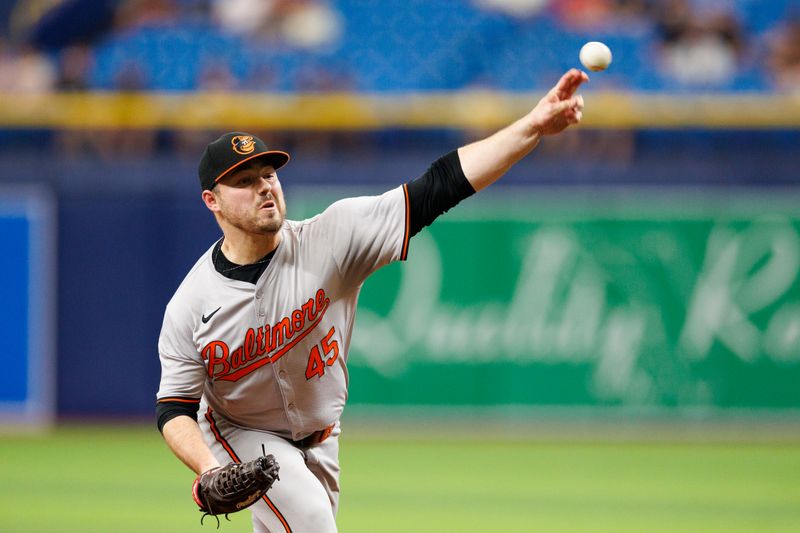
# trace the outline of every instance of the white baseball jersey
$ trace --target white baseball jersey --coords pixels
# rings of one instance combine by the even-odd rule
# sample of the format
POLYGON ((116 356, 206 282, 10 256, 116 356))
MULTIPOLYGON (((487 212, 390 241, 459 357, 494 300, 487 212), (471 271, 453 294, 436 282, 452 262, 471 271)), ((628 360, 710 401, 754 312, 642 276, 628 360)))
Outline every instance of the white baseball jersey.
POLYGON ((408 243, 408 215, 406 187, 398 187, 379 196, 352 198, 336 202, 319 215, 304 221, 285 221, 281 231, 281 240, 271 261, 255 285, 225 277, 213 265, 213 246, 196 262, 167 306, 158 346, 162 369, 158 399, 203 397, 211 408, 236 426, 268 431, 295 441, 337 422, 346 403, 348 378, 346 364, 360 288, 369 274, 391 261, 405 259, 408 243))

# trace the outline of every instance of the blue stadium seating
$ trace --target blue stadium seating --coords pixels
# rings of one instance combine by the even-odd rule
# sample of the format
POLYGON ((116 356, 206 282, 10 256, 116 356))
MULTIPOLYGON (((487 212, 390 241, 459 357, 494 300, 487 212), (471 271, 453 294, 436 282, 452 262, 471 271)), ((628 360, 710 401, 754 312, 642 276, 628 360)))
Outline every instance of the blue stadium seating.
MULTIPOLYGON (((188 20, 180 24, 153 25, 109 36, 96 47, 97 59, 89 84, 95 89, 115 89, 121 86, 155 90, 176 91, 203 88, 203 72, 210 67, 226 67, 235 80, 238 89, 287 91, 338 88, 366 91, 429 91, 481 87, 518 91, 545 88, 568 67, 580 66, 577 55, 581 45, 588 40, 602 39, 614 50, 614 64, 604 75, 594 77, 593 88, 690 91, 658 71, 655 53, 656 33, 646 24, 632 28, 573 31, 565 28, 546 11, 528 19, 519 19, 478 8, 469 0, 442 0, 435 2, 420 0, 335 0, 331 5, 343 14, 344 32, 339 41, 321 50, 298 50, 282 44, 226 34, 209 21, 188 20), (315 76, 328 80, 328 85, 314 81, 315 76)), ((751 37, 759 36, 782 20, 797 0, 732 0, 729 5, 751 37)), ((766 75, 758 63, 743 64, 736 76, 710 89, 729 91, 767 89, 766 75)))

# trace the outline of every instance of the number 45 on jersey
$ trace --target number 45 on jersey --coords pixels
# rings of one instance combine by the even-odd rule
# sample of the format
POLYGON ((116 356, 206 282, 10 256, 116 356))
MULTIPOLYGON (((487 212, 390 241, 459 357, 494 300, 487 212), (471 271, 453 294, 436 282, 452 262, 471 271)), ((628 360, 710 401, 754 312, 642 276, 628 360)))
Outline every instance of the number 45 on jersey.
POLYGON ((335 329, 333 326, 317 346, 316 344, 310 351, 308 363, 305 376, 309 380, 315 376, 320 377, 324 376, 325 367, 333 365, 339 354, 339 349, 338 342, 332 338, 335 333, 335 329))

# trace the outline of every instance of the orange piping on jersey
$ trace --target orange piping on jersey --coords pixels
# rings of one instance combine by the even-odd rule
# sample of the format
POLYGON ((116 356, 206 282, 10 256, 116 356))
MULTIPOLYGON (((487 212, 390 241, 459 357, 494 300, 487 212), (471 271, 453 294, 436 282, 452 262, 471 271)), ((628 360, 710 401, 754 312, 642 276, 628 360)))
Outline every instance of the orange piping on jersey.
POLYGON ((402 250, 400 259, 405 261, 407 257, 410 227, 410 207, 408 189, 408 185, 404 183, 403 188, 405 204, 405 224, 402 250))
POLYGON ((168 402, 194 403, 199 403, 201 399, 193 399, 178 397, 168 397, 162 398, 157 400, 157 403, 168 402))
MULTIPOLYGON (((205 416, 216 439, 223 447, 232 459, 237 463, 241 463, 239 458, 225 438, 220 433, 216 425, 211 407, 209 407, 205 415, 205 416)), ((286 533, 292 533, 292 531, 286 520, 271 500, 265 494, 262 498, 268 506, 274 513, 284 527, 286 533)))

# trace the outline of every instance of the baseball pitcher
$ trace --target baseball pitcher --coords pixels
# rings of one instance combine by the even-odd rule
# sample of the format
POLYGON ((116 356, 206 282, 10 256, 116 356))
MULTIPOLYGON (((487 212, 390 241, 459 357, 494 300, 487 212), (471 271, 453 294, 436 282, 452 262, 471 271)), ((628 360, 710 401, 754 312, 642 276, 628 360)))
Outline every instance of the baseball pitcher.
POLYGON ((222 236, 195 263, 168 303, 158 344, 162 373, 157 399, 158 428, 174 454, 197 474, 191 493, 202 512, 215 515, 251 508, 254 532, 291 533, 334 533, 339 493, 339 420, 348 396, 347 360, 359 292, 366 278, 379 267, 407 257, 410 239, 442 213, 493 182, 538 145, 542 136, 556 134, 582 119, 583 99, 575 90, 589 78, 582 70, 569 70, 527 115, 486 139, 464 146, 436 160, 422 176, 378 196, 339 200, 311 219, 295 221, 285 219, 286 207, 277 171, 290 160, 286 152, 268 149, 260 139, 243 132, 226 133, 208 145, 198 166, 203 201, 222 229, 222 236))

